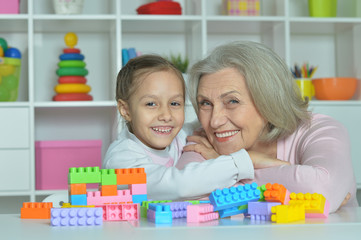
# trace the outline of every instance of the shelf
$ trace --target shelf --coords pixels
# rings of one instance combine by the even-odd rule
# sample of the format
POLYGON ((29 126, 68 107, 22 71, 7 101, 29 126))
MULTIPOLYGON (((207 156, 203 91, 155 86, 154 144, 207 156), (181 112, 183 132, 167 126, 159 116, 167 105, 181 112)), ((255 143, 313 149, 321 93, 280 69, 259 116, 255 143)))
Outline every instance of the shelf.
POLYGON ((317 100, 314 100, 310 101, 310 106, 331 106, 329 107, 333 106, 338 107, 348 106, 353 107, 351 106, 357 107, 361 107, 361 102, 360 100, 356 100, 340 101, 327 101, 317 100))
POLYGON ((116 107, 116 104, 115 100, 113 101, 74 101, 54 102, 38 102, 34 103, 34 106, 37 108, 69 108, 88 107, 116 107))

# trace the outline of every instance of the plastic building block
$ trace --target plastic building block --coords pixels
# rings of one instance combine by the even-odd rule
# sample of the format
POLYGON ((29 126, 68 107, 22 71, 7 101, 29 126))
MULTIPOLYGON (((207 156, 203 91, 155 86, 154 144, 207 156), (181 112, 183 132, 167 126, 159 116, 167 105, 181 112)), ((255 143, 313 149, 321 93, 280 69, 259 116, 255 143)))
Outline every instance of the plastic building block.
POLYGON ((197 223, 211 221, 219 218, 219 213, 214 211, 214 207, 213 205, 208 203, 203 203, 205 204, 189 205, 187 207, 187 222, 190 223, 197 223))
POLYGON ((221 210, 217 211, 219 212, 219 217, 222 218, 228 217, 231 216, 240 214, 245 213, 247 212, 247 208, 244 208, 245 204, 244 206, 243 204, 241 209, 238 209, 241 207, 234 207, 226 209, 221 210))
POLYGON ((102 225, 103 221, 103 212, 102 208, 51 208, 51 226, 91 226, 102 225))
POLYGON ((294 204, 292 205, 283 205, 273 206, 271 209, 271 213, 272 213, 271 217, 271 221, 273 222, 280 223, 287 223, 301 220, 305 220, 305 209, 303 204, 294 204))
POLYGON ((21 209, 21 218, 24 219, 50 219, 50 210, 53 206, 53 203, 51 202, 25 202, 24 201, 23 206, 21 209))
POLYGON ((147 195, 148 194, 143 194, 139 195, 132 195, 132 202, 135 203, 143 203, 141 202, 146 201, 148 200, 147 195))
POLYGON ((117 185, 102 185, 101 187, 100 185, 101 196, 116 196, 117 194, 117 185))
POLYGON ((267 189, 266 190, 266 186, 264 183, 263 185, 258 187, 258 189, 259 189, 261 193, 259 201, 265 201, 264 193, 267 189))
POLYGON ((142 202, 140 207, 141 211, 141 217, 143 218, 147 218, 147 211, 150 203, 160 203, 173 202, 170 200, 163 200, 161 201, 144 201, 142 202))
POLYGON ((72 205, 69 203, 62 203, 64 204, 60 207, 63 208, 79 208, 84 207, 93 208, 96 206, 94 205, 72 205))
POLYGON ((236 187, 226 188, 222 190, 217 189, 210 194, 209 199, 214 207, 215 211, 230 208, 247 204, 250 201, 255 201, 259 200, 261 192, 256 188, 258 187, 256 183, 246 184, 243 186, 240 185, 236 187))
POLYGON ((68 180, 69 184, 82 183, 101 183, 101 173, 99 167, 89 167, 83 168, 85 167, 80 167, 78 168, 69 168, 68 180))
POLYGON ((115 173, 115 169, 101 169, 101 184, 102 186, 107 185, 117 185, 117 175, 115 173))
POLYGON ((122 204, 116 205, 110 204, 112 205, 104 205, 102 206, 103 210, 103 221, 126 221, 139 220, 140 218, 140 205, 138 204, 122 204))
POLYGON ((330 207, 330 203, 326 200, 324 209, 323 213, 306 213, 306 218, 328 218, 330 207))
POLYGON ((87 190, 86 188, 86 184, 85 183, 82 183, 78 184, 69 184, 69 194, 72 195, 77 195, 86 194, 87 190))
POLYGON ((188 205, 192 205, 192 203, 188 202, 170 202, 168 203, 158 203, 161 205, 169 205, 172 212, 172 218, 174 219, 179 218, 183 218, 187 216, 187 207, 188 205))
POLYGON ((144 170, 144 168, 131 168, 127 169, 115 169, 115 172, 117 176, 117 185, 121 185, 138 184, 145 184, 146 182, 146 174, 144 170))
POLYGON ((101 192, 100 191, 88 192, 87 195, 87 201, 88 205, 96 205, 96 206, 100 205, 111 204, 115 204, 132 203, 132 195, 130 195, 130 190, 117 190, 117 196, 101 196, 101 192))
POLYGON ((289 197, 290 193, 282 184, 274 183, 275 184, 267 183, 266 185, 266 189, 267 189, 264 193, 265 200, 269 202, 280 202, 284 205, 287 205, 289 201, 289 197))
POLYGON ((248 205, 248 213, 250 216, 251 220, 257 220, 266 221, 270 221, 271 219, 271 208, 274 206, 281 205, 281 203, 277 202, 249 202, 248 205))
POLYGON ((328 216, 328 211, 324 210, 328 207, 329 209, 329 204, 325 197, 322 194, 314 193, 313 194, 309 193, 304 194, 302 193, 297 193, 297 194, 293 192, 293 193, 290 194, 290 199, 289 204, 291 205, 296 203, 299 204, 301 203, 305 205, 306 219, 308 216, 308 214, 314 214, 309 216, 315 217, 318 216, 323 218, 327 218, 328 216))
POLYGON ((130 184, 130 190, 132 195, 142 195, 147 194, 147 185, 145 184, 130 184))
POLYGON ((172 213, 169 205, 163 205, 150 203, 147 212, 147 218, 148 220, 156 223, 156 224, 171 223, 172 223, 172 213))
POLYGON ((83 195, 70 195, 69 198, 70 196, 70 201, 71 205, 87 205, 87 195, 85 194, 81 194, 83 195))

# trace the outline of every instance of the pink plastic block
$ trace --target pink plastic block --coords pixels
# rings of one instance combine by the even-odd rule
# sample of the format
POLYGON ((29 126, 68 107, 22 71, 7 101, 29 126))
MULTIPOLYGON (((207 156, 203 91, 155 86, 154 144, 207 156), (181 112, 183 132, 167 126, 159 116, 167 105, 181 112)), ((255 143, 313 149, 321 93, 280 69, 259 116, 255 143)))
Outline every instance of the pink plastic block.
POLYGON ((0 14, 19 14, 19 0, 0 0, 0 14))
POLYGON ((130 184, 130 190, 132 195, 142 195, 147 194, 147 188, 146 184, 130 184))
POLYGON ((322 213, 306 213, 305 216, 307 218, 328 218, 329 212, 330 204, 327 199, 325 203, 324 212, 322 213))
MULTIPOLYGON (((36 159, 36 190, 57 189, 68 189, 68 176, 69 168, 89 166, 101 166, 101 152, 102 140, 88 140, 80 141, 36 141, 35 145, 36 149, 35 151, 36 159)), ((95 186, 88 186, 91 188, 95 186)))
POLYGON ((195 205, 188 205, 187 208, 187 221, 188 223, 193 222, 199 223, 200 222, 205 222, 220 218, 219 217, 219 213, 218 212, 214 212, 214 208, 212 204, 199 204, 195 205))
POLYGON ((117 193, 118 193, 117 196, 101 196, 101 192, 100 191, 88 192, 87 195, 87 204, 90 205, 95 205, 99 206, 100 205, 111 204, 115 204, 132 203, 132 195, 130 194, 130 190, 118 190, 117 193))
POLYGON ((126 221, 139 220, 140 218, 140 205, 138 204, 120 204, 116 205, 113 204, 109 205, 105 205, 101 206, 103 209, 103 221, 126 221))

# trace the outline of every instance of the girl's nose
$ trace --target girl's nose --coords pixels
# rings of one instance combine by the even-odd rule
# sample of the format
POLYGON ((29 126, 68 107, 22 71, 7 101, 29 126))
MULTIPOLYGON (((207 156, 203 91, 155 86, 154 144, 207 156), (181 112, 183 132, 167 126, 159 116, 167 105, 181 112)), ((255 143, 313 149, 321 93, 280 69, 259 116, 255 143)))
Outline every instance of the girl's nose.
POLYGON ((159 120, 167 122, 171 121, 172 117, 171 111, 168 106, 165 106, 160 108, 159 120))

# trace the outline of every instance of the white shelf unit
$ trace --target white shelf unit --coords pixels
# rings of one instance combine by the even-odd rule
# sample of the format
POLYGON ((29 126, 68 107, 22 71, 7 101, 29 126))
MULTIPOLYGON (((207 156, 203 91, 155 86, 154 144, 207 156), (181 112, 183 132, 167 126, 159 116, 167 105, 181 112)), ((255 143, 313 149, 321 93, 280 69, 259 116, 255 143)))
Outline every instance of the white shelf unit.
MULTIPOLYGON (((216 46, 232 40, 247 40, 261 42, 272 48, 289 64, 308 62, 319 67, 314 77, 341 76, 351 76, 361 78, 361 47, 358 43, 361 39, 361 19, 355 11, 361 2, 360 0, 338 1, 338 18, 308 18, 307 0, 261 0, 261 16, 242 17, 221 15, 221 0, 180 0, 183 10, 183 15, 137 15, 135 8, 150 1, 142 0, 85 0, 83 13, 78 15, 58 15, 54 13, 52 1, 44 0, 23 0, 21 4, 21 14, 13 15, 0 15, 0 36, 6 39, 10 45, 19 48, 23 55, 18 100, 14 102, 0 102, 0 200, 14 205, 12 210, 0 208, 0 212, 19 211, 21 201, 37 201, 48 195, 59 191, 35 190, 35 158, 34 141, 41 140, 103 139, 102 155, 116 136, 118 129, 118 116, 115 100, 115 78, 121 66, 121 49, 133 47, 143 53, 156 53, 164 56, 176 52, 189 57, 191 64, 200 59, 216 46), (87 102, 52 102, 53 89, 57 82, 56 70, 59 56, 65 46, 63 38, 70 30, 78 34, 78 46, 84 55, 89 73, 87 77, 95 101, 87 102)), ((312 101, 311 106, 315 111, 328 114, 343 122, 349 130, 352 143, 352 154, 358 186, 361 189, 361 150, 359 146, 361 131, 358 123, 361 122, 361 84, 352 101, 312 101)), ((189 104, 186 110, 188 120, 196 118, 189 104)))

